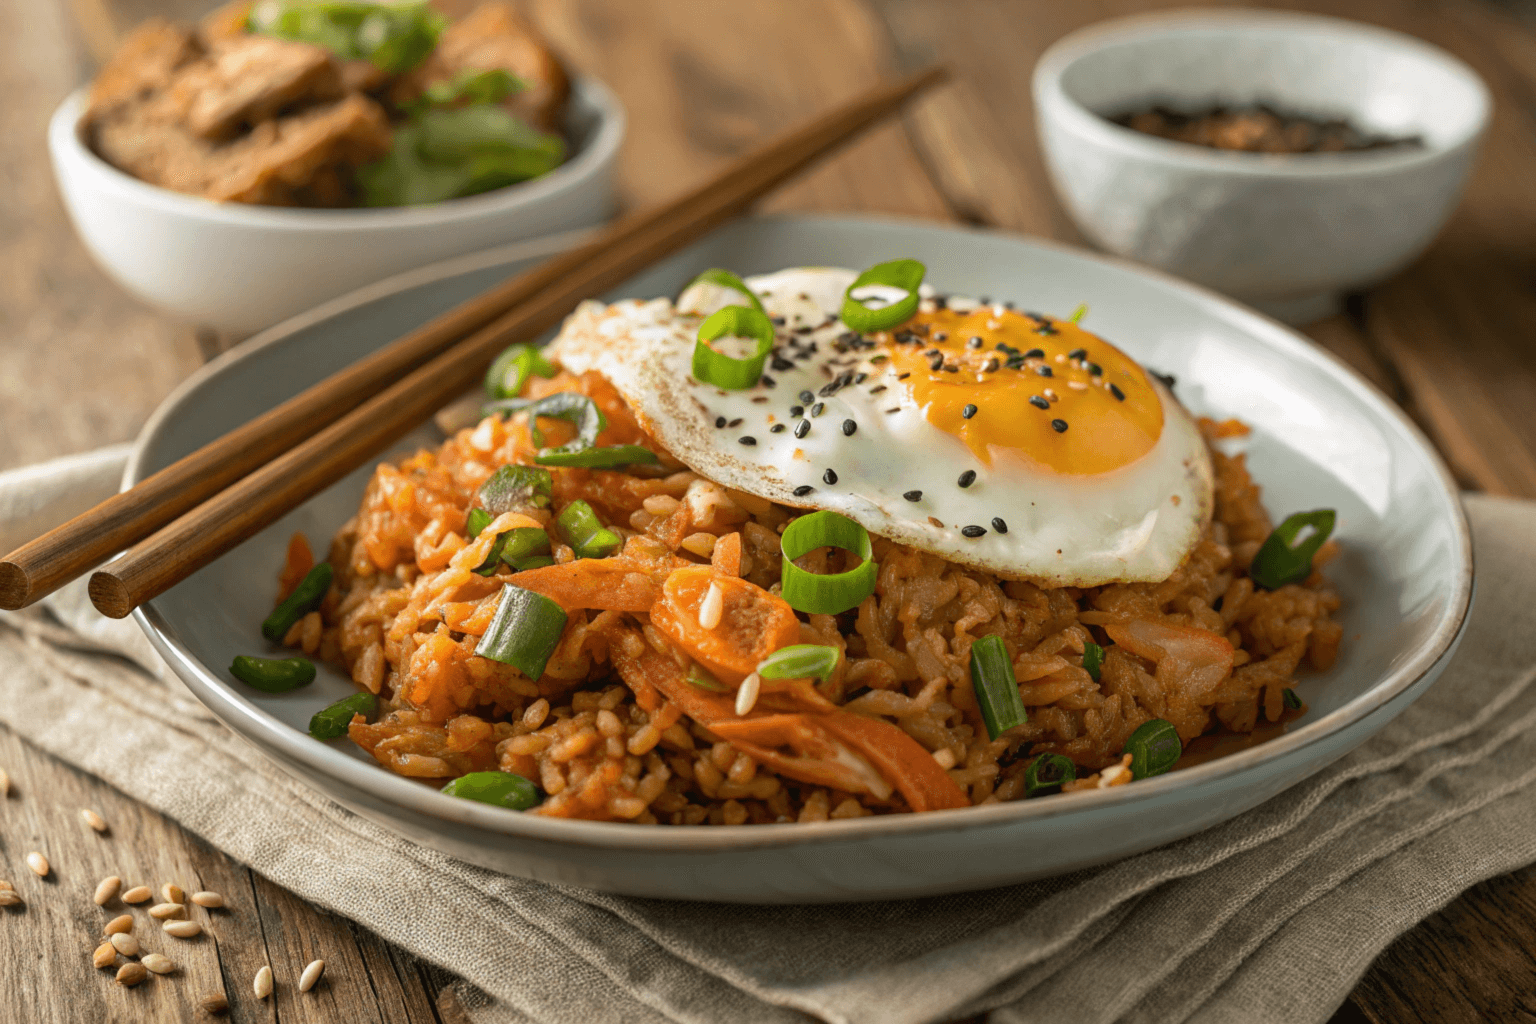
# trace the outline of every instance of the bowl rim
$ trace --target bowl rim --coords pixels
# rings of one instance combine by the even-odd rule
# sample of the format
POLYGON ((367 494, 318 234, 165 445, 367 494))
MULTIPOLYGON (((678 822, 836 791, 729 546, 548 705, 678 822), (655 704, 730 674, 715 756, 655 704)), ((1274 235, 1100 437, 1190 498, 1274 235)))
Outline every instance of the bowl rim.
POLYGON ((98 190, 139 206, 148 206, 165 215, 235 227, 294 232, 332 232, 367 234, 455 224, 535 206, 559 194, 574 190, 613 163, 626 134, 627 114, 620 100, 603 82, 590 76, 573 76, 569 103, 587 106, 596 116, 595 130, 588 144, 571 159, 543 176, 476 195, 423 206, 331 209, 293 208, 209 200, 145 182, 109 164, 84 143, 80 129, 89 93, 89 84, 71 92, 55 110, 48 126, 49 149, 57 166, 67 163, 87 175, 98 190))
MULTIPOLYGON (((1089 814, 1174 791, 1227 779, 1294 752, 1367 718, 1428 674, 1453 649, 1469 615, 1474 579, 1470 530, 1453 476, 1424 434, 1391 400, 1344 362, 1286 326, 1214 292, 1144 265, 1050 240, 991 229, 890 216, 848 217, 798 214, 757 218, 769 222, 809 221, 824 226, 923 228, 992 237, 1148 277, 1298 361, 1335 378, 1424 456, 1436 480, 1455 543, 1452 568, 1455 578, 1436 628, 1416 652, 1348 703, 1311 723, 1254 747, 1136 784, 1076 794, 1072 800, 1019 801, 916 814, 887 815, 840 821, 695 828, 644 828, 625 823, 543 818, 454 798, 342 752, 272 718, 199 661, 183 643, 152 600, 132 613, 152 644, 200 699, 226 723, 272 756, 295 762, 306 776, 312 773, 403 814, 525 840, 594 849, 659 853, 785 848, 889 836, 982 829, 1068 814, 1089 814)), ((548 254, 588 233, 583 232, 495 248, 406 272, 338 298, 269 329, 206 364, 181 383, 152 414, 135 441, 123 477, 124 489, 140 478, 146 452, 173 417, 182 400, 210 377, 303 329, 381 297, 515 259, 548 254)))
POLYGON ((1302 180, 1358 177, 1408 171, 1435 163, 1476 145, 1490 123, 1492 101, 1488 86, 1471 66, 1438 46, 1400 31, 1342 18, 1294 11, 1239 9, 1231 10, 1181 9, 1124 16, 1088 25, 1059 38, 1039 57, 1031 81, 1042 128, 1046 113, 1062 121, 1074 133, 1126 156, 1228 174, 1302 180), (1074 63, 1108 46, 1129 40, 1165 35, 1177 29, 1232 30, 1265 26, 1323 29, 1358 40, 1389 46, 1435 64, 1465 80, 1473 92, 1474 112, 1469 128, 1448 143, 1414 150, 1352 153, 1269 154, 1219 150, 1156 137, 1114 123, 1078 102, 1064 87, 1061 80, 1074 63))

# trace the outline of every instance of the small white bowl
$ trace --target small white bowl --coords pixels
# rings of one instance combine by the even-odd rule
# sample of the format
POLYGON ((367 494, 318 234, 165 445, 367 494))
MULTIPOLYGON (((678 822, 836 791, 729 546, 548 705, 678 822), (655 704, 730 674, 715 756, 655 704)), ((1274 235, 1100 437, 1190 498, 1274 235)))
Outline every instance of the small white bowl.
POLYGON ((603 222, 615 213, 614 168, 627 121, 620 101, 597 80, 574 79, 565 124, 573 155, 565 164, 540 178, 480 195, 420 207, 330 210, 297 209, 214 202, 150 185, 112 167, 84 145, 79 126, 87 91, 74 92, 55 112, 49 128, 49 146, 57 182, 74 225, 94 258, 123 288, 148 303, 187 320, 238 335, 249 334, 381 278, 469 252, 603 222))
POLYGON ((1490 95, 1478 76, 1460 60, 1413 37, 1362 24, 1322 16, 1260 11, 1180 11, 1108 21, 1065 36, 1045 53, 1035 69, 1033 85, 1039 135, 1057 194, 1084 235, 1103 248, 1225 292, 1294 323, 1329 312, 1342 293, 1380 281, 1415 258, 1436 235, 1458 198, 1489 116, 1490 95), (1157 138, 1113 123, 1108 118, 1155 102, 1183 109, 1268 103, 1284 111, 1344 118, 1372 134, 1422 137, 1424 147, 1335 154, 1275 155, 1224 151, 1157 138))

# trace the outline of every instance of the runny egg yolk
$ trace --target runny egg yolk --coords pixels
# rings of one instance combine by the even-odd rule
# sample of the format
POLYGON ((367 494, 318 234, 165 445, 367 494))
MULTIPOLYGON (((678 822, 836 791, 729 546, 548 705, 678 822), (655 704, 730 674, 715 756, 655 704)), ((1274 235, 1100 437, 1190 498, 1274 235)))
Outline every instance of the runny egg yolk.
POLYGON ((870 336, 889 357, 904 387, 932 424, 962 440, 988 466, 999 452, 1012 453, 1032 464, 1065 474, 1086 475, 1106 473, 1136 461, 1155 446, 1165 422, 1161 402, 1142 368, 1111 344, 1070 322, 985 306, 964 313, 945 308, 919 313, 896 329, 870 336))

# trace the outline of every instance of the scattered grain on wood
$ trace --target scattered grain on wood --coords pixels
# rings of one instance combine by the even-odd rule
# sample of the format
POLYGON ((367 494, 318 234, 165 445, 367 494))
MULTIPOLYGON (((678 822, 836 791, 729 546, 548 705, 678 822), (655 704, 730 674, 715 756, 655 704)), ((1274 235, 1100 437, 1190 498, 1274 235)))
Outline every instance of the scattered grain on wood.
POLYGON ((22 903, 22 899, 20 895, 11 888, 0 890, 0 906, 15 906, 22 903))
POLYGON ((253 980, 253 990, 258 999, 265 999, 272 994, 273 986, 273 976, 270 966, 263 965, 256 973, 253 980))
POLYGON ((153 906, 147 911, 152 918, 162 920, 185 917, 186 912, 184 905, 179 903, 161 903, 153 906))
POLYGON ((117 876, 108 876, 99 883, 95 891, 93 898, 96 905, 101 906, 109 902, 118 895, 121 889, 121 879, 117 876))
POLYGON ((7 798, 10 793, 10 778, 8 773, 4 769, 0 769, 0 799, 7 798))
POLYGON ((33 851, 26 854, 26 863, 33 872, 40 877, 46 877, 50 871, 50 866, 46 857, 39 852, 33 851))
POLYGON ((104 833, 108 831, 108 826, 104 819, 94 810, 89 808, 83 808, 80 812, 82 818, 88 826, 98 833, 104 833))
POLYGON ((104 942, 93 952, 93 966, 99 969, 110 968, 116 963, 116 948, 109 942, 104 942))
POLYGON ((220 908, 224 906, 224 899, 219 893, 208 891, 195 892, 191 897, 192 903, 205 908, 220 908))
POLYGON ((166 883, 161 890, 163 901, 167 903, 180 904, 185 903, 185 893, 181 888, 173 883, 166 883))
POLYGON ((205 1013, 211 1016, 223 1016, 228 1012, 229 1004, 227 997, 222 992, 204 997, 198 1004, 200 1009, 205 1013))
POLYGON ((110 943, 118 952, 127 957, 137 956, 140 951, 140 945, 138 941, 131 933, 123 932, 113 933, 109 938, 110 943))
POLYGON ((147 976, 146 968, 142 964, 135 962, 125 963, 118 971, 116 977, 117 982, 126 987, 132 987, 143 981, 147 976))
POLYGON ((143 956, 141 962, 148 970, 156 974, 163 975, 169 974, 176 970, 176 964, 162 953, 150 953, 143 956))
POLYGON ((308 964, 304 969, 299 980, 298 986, 299 992, 307 992, 321 979, 325 966, 325 960, 317 959, 308 964))
POLYGON ((152 894, 148 886, 141 885, 133 887, 122 893, 121 897, 124 902, 130 904, 136 904, 148 901, 151 898, 152 894))
POLYGON ((104 932, 108 937, 116 934, 132 932, 133 927, 133 920, 131 915, 123 914, 113 919, 106 924, 104 932))
POLYGON ((198 922, 189 920, 168 920, 163 926, 163 930, 174 937, 185 939, 190 939, 201 933, 202 928, 198 922))

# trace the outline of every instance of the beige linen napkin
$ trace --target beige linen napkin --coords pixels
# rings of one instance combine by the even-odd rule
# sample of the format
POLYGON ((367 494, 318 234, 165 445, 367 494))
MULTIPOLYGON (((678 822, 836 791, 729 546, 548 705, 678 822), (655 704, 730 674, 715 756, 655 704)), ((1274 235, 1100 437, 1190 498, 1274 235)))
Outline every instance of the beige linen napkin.
MULTIPOLYGON (((101 621, 73 587, 39 609, 0 616, 0 721, 43 749, 111 782, 277 882, 465 978, 458 994, 477 1024, 657 1022, 880 1022, 942 1021, 989 1011, 994 1022, 1303 1022, 1327 1020, 1378 952, 1396 936, 1476 882, 1536 860, 1536 637, 1527 620, 1536 591, 1536 504, 1470 497, 1480 577, 1477 605, 1458 658, 1436 685, 1389 727, 1339 763, 1238 819, 1147 854, 1060 878, 973 894, 837 907, 729 907, 616 897, 503 877, 405 842, 291 780, 222 726, 159 665, 133 625, 101 621)), ((63 508, 114 483, 118 455, 0 476, 0 543, 9 547, 4 515, 14 509, 63 508)))

